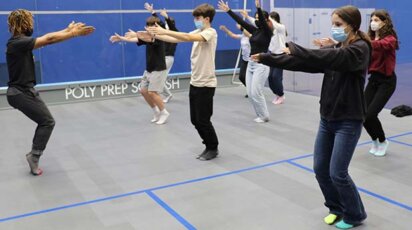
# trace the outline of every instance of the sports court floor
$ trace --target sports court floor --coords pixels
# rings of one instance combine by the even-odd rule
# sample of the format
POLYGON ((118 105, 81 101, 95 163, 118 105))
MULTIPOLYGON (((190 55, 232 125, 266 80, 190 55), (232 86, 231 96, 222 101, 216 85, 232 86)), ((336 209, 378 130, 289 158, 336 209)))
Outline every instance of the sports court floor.
MULTIPOLYGON (((159 126, 150 123, 151 111, 141 97, 49 106, 58 123, 41 162, 45 174, 37 178, 30 175, 24 155, 29 150, 35 124, 15 110, 0 110, 1 149, 0 160, 0 230, 18 229, 67 230, 87 229, 106 230, 153 230, 157 229, 242 230, 274 229, 309 230, 336 229, 324 224, 322 220, 327 213, 321 193, 312 171, 312 150, 319 119, 319 97, 292 93, 286 93, 286 103, 280 106, 269 105, 271 122, 263 124, 253 123, 254 113, 248 100, 244 98, 244 88, 240 87, 217 88, 213 120, 220 142, 220 154, 217 159, 205 162, 194 159, 203 149, 200 139, 190 122, 187 91, 176 93, 167 107, 171 114, 169 122, 165 125, 159 126)), ((412 117, 396 118, 385 109, 380 116, 390 143, 388 156, 380 158, 367 154, 370 142, 364 130, 350 168, 350 174, 359 188, 369 218, 357 229, 390 230, 412 229, 412 117)), ((267 91, 267 102, 273 98, 267 91)))

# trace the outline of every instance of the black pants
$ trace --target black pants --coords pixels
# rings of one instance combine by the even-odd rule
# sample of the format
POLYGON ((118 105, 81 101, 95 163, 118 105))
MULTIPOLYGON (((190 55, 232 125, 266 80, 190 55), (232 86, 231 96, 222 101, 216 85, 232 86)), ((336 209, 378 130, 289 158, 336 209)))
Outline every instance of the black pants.
POLYGON ((366 130, 373 140, 379 139, 380 142, 384 142, 386 138, 380 120, 378 119, 378 115, 387 103, 394 92, 395 91, 397 78, 395 73, 391 76, 387 76, 377 73, 372 73, 370 77, 367 85, 365 91, 365 97, 367 109, 366 118, 364 124, 366 130))
POLYGON ((284 95, 283 80, 283 69, 276 68, 271 66, 269 76, 268 78, 269 86, 272 92, 278 96, 281 97, 284 95))
POLYGON ((213 150, 217 149, 218 145, 218 139, 214 128, 211 121, 211 117, 213 113, 213 99, 215 91, 215 88, 209 87, 197 87, 190 85, 189 97, 190 101, 190 113, 191 121, 197 130, 207 149, 213 150))
POLYGON ((7 98, 9 104, 14 108, 19 110, 23 113, 29 118, 38 124, 34 135, 32 149, 37 150, 43 151, 45 149, 55 125, 55 121, 44 102, 40 97, 38 93, 33 89, 22 91, 18 90, 15 88, 9 88, 7 98))
POLYGON ((246 73, 247 69, 248 61, 244 61, 241 57, 240 61, 240 65, 239 80, 244 84, 242 85, 246 86, 246 73))

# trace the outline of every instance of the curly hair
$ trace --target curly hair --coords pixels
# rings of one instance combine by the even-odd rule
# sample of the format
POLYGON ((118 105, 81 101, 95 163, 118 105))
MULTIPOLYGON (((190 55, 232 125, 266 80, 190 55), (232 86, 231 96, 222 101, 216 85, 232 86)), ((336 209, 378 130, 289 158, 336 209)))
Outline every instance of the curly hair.
POLYGON ((8 22, 9 30, 13 35, 14 36, 22 34, 24 34, 29 31, 33 29, 33 16, 31 12, 27 10, 23 9, 18 9, 11 12, 8 17, 8 22))
MULTIPOLYGON (((371 16, 371 22, 373 16, 378 17, 384 24, 378 31, 380 39, 381 38, 383 38, 389 35, 395 36, 396 40, 396 48, 398 51, 399 47, 398 37, 394 28, 392 20, 389 14, 386 10, 380 9, 382 10, 377 10, 372 13, 371 16)), ((371 30, 370 24, 368 34, 371 38, 375 38, 376 34, 376 32, 371 30)))

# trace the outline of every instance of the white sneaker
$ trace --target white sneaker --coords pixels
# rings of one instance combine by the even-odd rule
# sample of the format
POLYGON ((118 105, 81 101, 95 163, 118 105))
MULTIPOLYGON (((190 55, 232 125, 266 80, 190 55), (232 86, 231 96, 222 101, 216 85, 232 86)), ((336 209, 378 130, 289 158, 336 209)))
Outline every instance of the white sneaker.
POLYGON ((374 155, 380 157, 382 157, 386 155, 386 152, 389 144, 388 140, 385 140, 385 142, 381 143, 378 144, 378 149, 375 153, 374 155))
POLYGON ((369 153, 373 155, 378 151, 379 141, 378 139, 372 141, 372 146, 370 150, 369 149, 369 153))
POLYGON ((156 113, 155 113, 151 121, 151 123, 154 123, 158 121, 160 117, 160 112, 156 113))
POLYGON ((165 124, 170 114, 170 113, 165 110, 161 112, 158 120, 156 123, 156 124, 161 125, 161 124, 165 124))
POLYGON ((264 123, 269 121, 269 118, 264 118, 258 117, 253 120, 257 123, 264 123))
POLYGON ((168 103, 171 99, 173 96, 171 93, 170 95, 163 99, 164 104, 165 103, 168 103))

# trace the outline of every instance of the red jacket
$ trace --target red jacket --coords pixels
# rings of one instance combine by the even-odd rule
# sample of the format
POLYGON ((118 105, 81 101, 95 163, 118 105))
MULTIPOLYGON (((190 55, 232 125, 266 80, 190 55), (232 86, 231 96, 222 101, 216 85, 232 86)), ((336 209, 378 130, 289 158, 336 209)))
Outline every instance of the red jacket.
POLYGON ((389 77, 393 75, 395 67, 396 61, 396 44, 397 40, 393 35, 389 35, 379 40, 372 40, 372 58, 369 67, 368 72, 371 73, 375 72, 383 74, 389 77))

